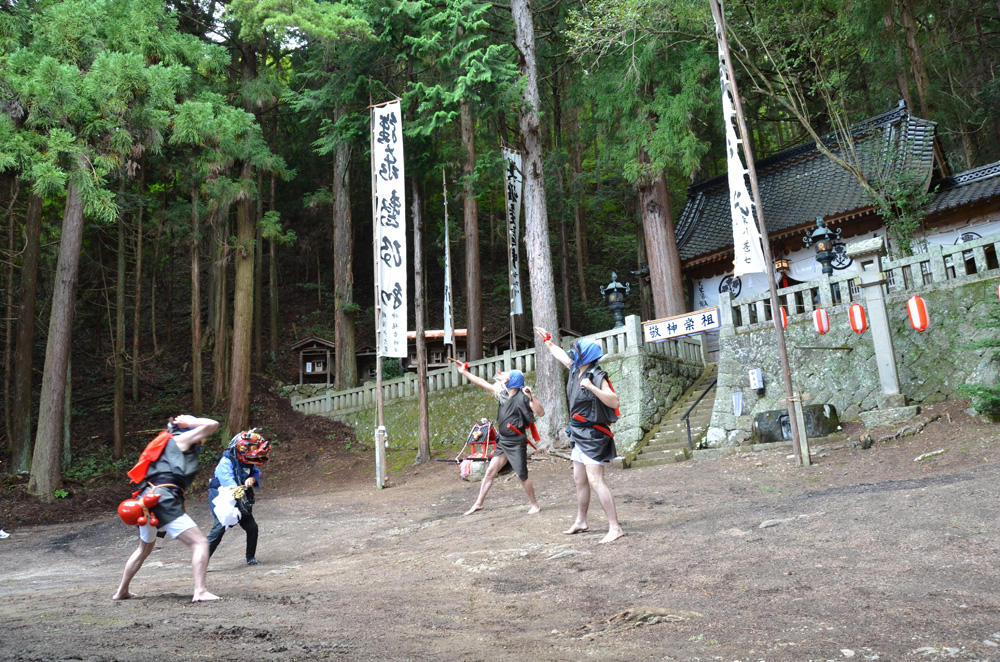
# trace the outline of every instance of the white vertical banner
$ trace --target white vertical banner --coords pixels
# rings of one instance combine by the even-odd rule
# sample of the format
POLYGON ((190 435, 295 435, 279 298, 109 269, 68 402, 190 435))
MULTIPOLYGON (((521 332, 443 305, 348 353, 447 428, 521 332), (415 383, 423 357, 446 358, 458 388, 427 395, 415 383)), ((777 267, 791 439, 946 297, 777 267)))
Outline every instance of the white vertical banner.
POLYGON ((375 256, 377 349, 380 356, 407 357, 407 282, 404 167, 400 103, 396 100, 373 108, 371 122, 371 162, 372 166, 374 225, 373 232, 375 256))
POLYGON ((716 20, 715 26, 718 45, 721 93, 726 135, 729 189, 734 240, 734 275, 739 276, 752 273, 765 273, 766 269, 761 246, 761 237, 754 219, 753 210, 754 203, 748 191, 745 178, 747 171, 740 156, 740 146, 744 137, 738 136, 736 113, 732 97, 733 88, 728 75, 728 70, 723 43, 723 26, 716 20))
POLYGON ((505 186, 506 218, 508 233, 508 247, 510 302, 510 315, 523 314, 523 308, 521 292, 521 284, 519 272, 519 223, 522 198, 523 177, 521 166, 521 156, 519 152, 503 147, 503 153, 506 165, 505 172, 505 186))
POLYGON ((450 248, 449 223, 447 209, 447 190, 445 184, 445 175, 443 171, 442 178, 443 182, 444 212, 445 229, 444 238, 444 303, 444 344, 454 346, 455 342, 454 336, 453 319, 452 280, 450 258, 450 248))

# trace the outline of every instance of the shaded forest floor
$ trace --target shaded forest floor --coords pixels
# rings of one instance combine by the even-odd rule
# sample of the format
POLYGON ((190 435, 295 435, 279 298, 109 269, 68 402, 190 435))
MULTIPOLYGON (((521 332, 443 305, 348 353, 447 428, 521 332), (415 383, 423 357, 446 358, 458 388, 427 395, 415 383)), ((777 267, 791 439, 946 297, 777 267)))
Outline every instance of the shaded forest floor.
MULTIPOLYGON (((965 402, 944 403, 924 412, 919 433, 893 437, 894 430, 863 431, 856 427, 813 442, 814 466, 797 467, 786 446, 645 469, 608 470, 626 536, 610 545, 597 544, 607 525, 595 498, 588 533, 563 536, 575 513, 570 464, 561 458, 538 453, 529 464, 543 512, 529 517, 523 492, 512 475, 498 480, 482 512, 462 517, 479 485, 461 481, 454 466, 436 462, 392 473, 388 489, 374 489, 373 449, 359 445, 349 430, 258 402, 254 405, 276 408, 265 412, 280 441, 254 511, 261 528, 260 567, 243 565, 243 531, 230 531, 209 566, 209 588, 225 598, 218 604, 190 604, 190 556, 176 540, 160 543, 132 586, 141 598, 119 604, 109 599, 136 538, 112 510, 126 490, 123 481, 105 497, 82 487, 64 502, 80 499, 91 507, 68 508, 44 524, 3 499, 13 536, 0 544, 0 619, 4 624, 0 660, 253 659, 524 660, 883 660, 1000 660, 1000 532, 995 508, 1000 500, 1000 429, 965 414, 965 402), (866 450, 857 440, 867 431, 876 442, 866 450)), ((205 529, 211 520, 204 488, 192 490, 188 510, 205 529)))

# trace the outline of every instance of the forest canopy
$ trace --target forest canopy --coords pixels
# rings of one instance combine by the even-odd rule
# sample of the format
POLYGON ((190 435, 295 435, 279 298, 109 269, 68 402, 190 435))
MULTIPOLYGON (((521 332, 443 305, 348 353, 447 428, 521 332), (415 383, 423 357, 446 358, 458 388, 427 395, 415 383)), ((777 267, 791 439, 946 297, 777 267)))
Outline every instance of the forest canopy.
MULTIPOLYGON (((555 0, 533 6, 465 0, 0 0, 0 198, 4 243, 4 416, 7 445, 4 472, 31 471, 33 492, 48 496, 59 486, 73 362, 91 360, 108 373, 115 456, 122 454, 125 412, 141 407, 144 375, 163 371, 180 346, 194 409, 226 407, 234 430, 248 421, 250 375, 274 367, 285 348, 308 334, 335 339, 337 387, 357 385, 354 353, 371 342, 374 325, 369 108, 399 98, 406 146, 407 202, 421 211, 422 326, 441 328, 445 218, 450 226, 456 326, 469 328, 470 359, 480 355, 488 339, 509 329, 503 147, 526 154, 524 272, 532 275, 526 305, 548 327, 591 332, 611 325, 598 289, 615 273, 648 272, 653 283, 628 301, 629 311, 647 318, 684 311, 686 296, 674 247, 673 218, 683 206, 688 184, 724 173, 725 161, 716 40, 708 0, 555 0), (306 302, 307 314, 290 319, 281 310, 290 301, 306 302)), ((1000 3, 995 0, 764 0, 724 5, 753 151, 759 159, 905 103, 914 115, 934 122, 951 172, 1000 160, 1000 3)), ((518 323, 530 331, 531 313, 518 323)))

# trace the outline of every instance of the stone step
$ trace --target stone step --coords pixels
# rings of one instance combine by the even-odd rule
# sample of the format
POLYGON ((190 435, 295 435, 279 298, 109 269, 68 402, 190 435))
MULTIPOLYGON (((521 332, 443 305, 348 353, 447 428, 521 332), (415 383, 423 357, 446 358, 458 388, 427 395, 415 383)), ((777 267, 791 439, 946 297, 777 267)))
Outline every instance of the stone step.
MULTIPOLYGON (((642 450, 679 445, 688 446, 688 438, 686 433, 682 435, 658 435, 648 441, 642 450)), ((697 442, 705 432, 704 430, 692 430, 691 440, 693 444, 697 442)))
MULTIPOLYGON (((656 436, 687 436, 688 427, 684 424, 676 425, 661 426, 656 436)), ((702 431, 708 428, 710 419, 706 418, 698 421, 692 421, 690 428, 693 437, 697 431, 702 431)))
POLYGON ((684 437, 662 438, 664 439, 655 438, 649 442, 643 447, 642 452, 655 451, 666 449, 674 448, 682 446, 687 447, 687 440, 686 435, 684 437))
MULTIPOLYGON (((713 365, 711 370, 706 371, 671 410, 668 414, 672 417, 661 421, 657 431, 641 449, 628 466, 633 467, 651 466, 687 460, 693 455, 688 448, 688 423, 680 417, 692 407, 707 385, 716 377, 717 367, 713 365)), ((697 441, 709 426, 714 398, 714 388, 698 404, 691 412, 689 418, 692 441, 697 441)))
POLYGON ((692 457, 685 444, 683 448, 650 453, 646 452, 641 453, 629 466, 633 468, 653 466, 684 461, 692 457))

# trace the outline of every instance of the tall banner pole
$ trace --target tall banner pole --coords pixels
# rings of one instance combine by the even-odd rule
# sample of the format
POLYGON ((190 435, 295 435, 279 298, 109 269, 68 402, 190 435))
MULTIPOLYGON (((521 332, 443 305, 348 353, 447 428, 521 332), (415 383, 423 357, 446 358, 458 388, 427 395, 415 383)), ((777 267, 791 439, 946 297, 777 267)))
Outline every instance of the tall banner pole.
POLYGON ((772 255, 754 161, 727 39, 725 17, 721 0, 709 0, 718 43, 721 89, 726 126, 729 179, 734 230, 734 274, 763 272, 768 275, 771 311, 776 333, 777 347, 783 375, 794 453, 799 463, 808 466, 810 462, 808 444, 804 434, 800 434, 801 402, 793 387, 777 292, 772 255), (749 176, 752 200, 740 200, 741 195, 745 196, 744 174, 749 176), (746 168, 738 164, 737 143, 741 146, 746 168), (754 226, 750 211, 751 207, 756 214, 759 230, 754 226), (732 130, 735 119, 738 134, 732 130))
POLYGON ((448 210, 447 196, 446 169, 442 168, 442 183, 444 207, 444 223, 445 227, 444 238, 444 257, 445 269, 443 313, 444 321, 444 344, 450 347, 449 351, 452 358, 456 358, 453 318, 452 282, 450 258, 450 244, 448 210))
POLYGON ((523 314, 523 308, 519 270, 519 223, 522 198, 523 178, 520 152, 504 147, 502 151, 505 159, 505 206, 506 210, 508 267, 510 294, 510 346, 512 351, 517 351, 515 320, 514 316, 523 314))
POLYGON ((373 211, 373 229, 376 347, 376 423, 375 436, 376 458, 376 485, 380 490, 386 485, 386 452, 387 438, 384 415, 384 400, 382 388, 382 357, 405 357, 407 353, 407 283, 404 166, 400 104, 399 99, 371 107, 371 152, 373 211))

